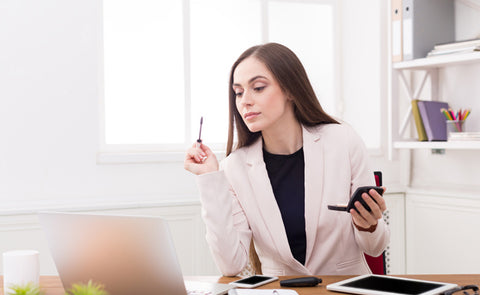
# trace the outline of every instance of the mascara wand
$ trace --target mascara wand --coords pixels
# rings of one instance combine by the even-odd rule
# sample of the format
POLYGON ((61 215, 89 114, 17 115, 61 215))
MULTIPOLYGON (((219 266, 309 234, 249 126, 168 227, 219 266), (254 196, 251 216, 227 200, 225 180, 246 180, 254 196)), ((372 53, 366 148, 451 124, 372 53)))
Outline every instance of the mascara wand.
POLYGON ((199 148, 200 148, 201 142, 202 144, 201 136, 203 121, 203 115, 200 120, 200 123, 199 134, 198 138, 196 142, 196 147, 199 148))

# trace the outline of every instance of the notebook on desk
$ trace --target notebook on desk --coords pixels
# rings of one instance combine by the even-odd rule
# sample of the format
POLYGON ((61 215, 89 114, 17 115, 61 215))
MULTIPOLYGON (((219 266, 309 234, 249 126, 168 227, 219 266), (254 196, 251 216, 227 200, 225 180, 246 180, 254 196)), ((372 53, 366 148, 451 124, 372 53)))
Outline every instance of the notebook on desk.
POLYGON ((73 283, 87 283, 90 279, 94 282, 103 284, 109 293, 115 295, 130 295, 134 294, 151 295, 167 294, 171 295, 204 294, 226 294, 233 286, 226 284, 195 282, 188 282, 189 293, 187 291, 167 222, 159 217, 121 216, 68 213, 58 213, 46 212, 39 214, 39 219, 47 238, 52 256, 55 262, 59 276, 65 289, 70 289, 73 283))

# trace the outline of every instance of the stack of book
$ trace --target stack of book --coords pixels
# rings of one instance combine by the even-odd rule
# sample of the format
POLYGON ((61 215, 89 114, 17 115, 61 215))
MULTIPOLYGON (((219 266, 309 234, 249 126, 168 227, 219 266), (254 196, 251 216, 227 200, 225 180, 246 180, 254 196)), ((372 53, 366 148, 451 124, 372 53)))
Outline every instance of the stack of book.
POLYGON ((435 45, 433 50, 428 53, 427 57, 430 57, 442 55, 449 54, 468 53, 476 51, 480 51, 480 39, 472 39, 470 40, 466 40, 457 42, 442 44, 435 45))
POLYGON ((445 117, 441 111, 443 109, 448 109, 448 103, 444 102, 436 101, 426 101, 416 99, 412 101, 412 113, 414 118, 418 136, 419 141, 447 141, 447 134, 446 121, 445 117))
POLYGON ((451 132, 450 135, 449 140, 456 141, 480 141, 480 132, 451 132))

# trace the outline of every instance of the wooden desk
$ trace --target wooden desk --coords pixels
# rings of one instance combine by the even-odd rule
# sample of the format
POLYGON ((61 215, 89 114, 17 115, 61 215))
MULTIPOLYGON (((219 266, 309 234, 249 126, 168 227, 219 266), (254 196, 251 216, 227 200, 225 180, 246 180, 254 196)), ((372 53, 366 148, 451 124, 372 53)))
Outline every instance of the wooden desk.
MULTIPOLYGON (((419 279, 434 281, 453 283, 460 285, 464 285, 473 284, 480 285, 480 274, 473 274, 469 275, 403 275, 400 277, 405 277, 419 279)), ((319 276, 322 278, 323 282, 316 287, 295 288, 299 295, 308 295, 337 294, 341 294, 341 293, 326 291, 326 285, 346 279, 352 276, 319 276)), ((65 293, 60 280, 58 276, 41 276, 40 280, 40 284, 46 295, 64 295, 65 293)), ((193 280, 213 282, 228 283, 238 278, 232 277, 198 276, 188 276, 186 280, 193 280)), ((267 289, 281 289, 278 281, 260 287, 260 288, 267 289)), ((3 295, 3 277, 0 277, 0 295, 3 295)), ((285 277, 281 277, 280 279, 284 279, 293 278, 293 276, 289 276, 285 277)))
MULTIPOLYGON (((450 283, 454 283, 460 285, 464 285, 473 284, 480 285, 480 274, 476 274, 474 275, 403 275, 400 277, 404 277, 434 281, 445 282, 450 283)), ((298 293, 300 295, 305 295, 340 294, 344 294, 342 293, 334 292, 326 290, 326 286, 329 284, 350 278, 352 276, 319 276, 324 281, 315 287, 294 288, 298 293)), ((280 281, 276 281, 259 288, 268 289, 281 289, 279 282, 280 281)), ((234 278, 222 277, 217 282, 225 283, 230 282, 234 278)), ((294 278, 295 276, 290 277, 281 277, 280 280, 285 279, 294 278)), ((292 288, 285 288, 288 289, 294 289, 292 288)))

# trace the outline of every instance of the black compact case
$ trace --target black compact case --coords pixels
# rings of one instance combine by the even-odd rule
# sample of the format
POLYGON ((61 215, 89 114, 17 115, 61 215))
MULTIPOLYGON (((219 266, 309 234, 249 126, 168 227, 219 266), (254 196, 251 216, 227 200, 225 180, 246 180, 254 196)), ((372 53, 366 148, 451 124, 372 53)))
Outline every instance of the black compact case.
POLYGON ((383 195, 383 188, 378 186, 364 186, 357 188, 353 194, 353 195, 348 204, 349 205, 328 205, 328 209, 333 210, 350 212, 351 209, 354 209, 358 211, 355 207, 354 205, 356 201, 358 201, 364 206, 367 211, 371 212, 371 209, 366 203, 361 196, 362 196, 363 193, 368 193, 372 189, 376 190, 380 195, 383 195))

